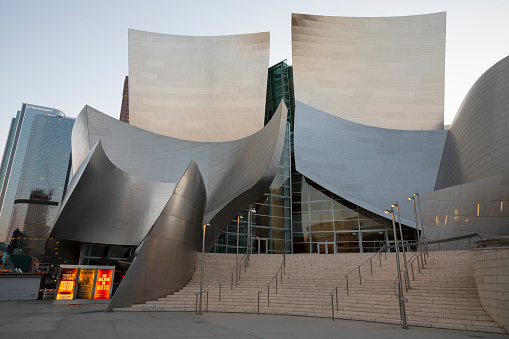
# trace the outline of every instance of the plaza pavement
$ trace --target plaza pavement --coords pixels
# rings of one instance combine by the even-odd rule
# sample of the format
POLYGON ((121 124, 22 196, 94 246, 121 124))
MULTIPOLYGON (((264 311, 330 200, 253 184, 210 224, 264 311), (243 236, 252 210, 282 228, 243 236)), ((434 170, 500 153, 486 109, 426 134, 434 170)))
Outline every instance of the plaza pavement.
POLYGON ((51 300, 39 300, 35 301, 0 301, 0 339, 29 338, 64 338, 68 339, 91 338, 95 339, 110 338, 276 338, 353 338, 357 339, 368 338, 394 338, 417 339, 426 338, 439 339, 480 338, 495 339, 509 338, 509 335, 415 327, 405 330, 396 325, 366 322, 290 316, 213 313, 208 313, 200 316, 185 312, 104 312, 106 305, 80 305, 54 306, 51 300))

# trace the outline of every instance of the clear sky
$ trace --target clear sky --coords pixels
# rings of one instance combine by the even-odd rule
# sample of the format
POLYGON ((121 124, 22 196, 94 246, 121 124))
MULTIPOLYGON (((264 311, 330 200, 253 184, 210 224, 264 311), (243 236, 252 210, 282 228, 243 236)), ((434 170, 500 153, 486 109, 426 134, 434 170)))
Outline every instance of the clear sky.
POLYGON ((463 99, 474 82, 492 65, 509 54, 509 0, 420 0, 348 0, 280 0, 272 1, 260 0, 244 1, 238 0, 166 1, 146 0, 142 1, 90 0, 44 1, 0 0, 0 154, 2 153, 11 119, 24 102, 61 109, 67 116, 76 117, 86 104, 114 117, 119 118, 124 77, 128 74, 127 28, 170 34, 197 35, 225 35, 266 31, 271 33, 271 65, 286 58, 291 65, 291 12, 337 16, 400 16, 447 11, 445 111, 445 124, 450 123, 463 99))

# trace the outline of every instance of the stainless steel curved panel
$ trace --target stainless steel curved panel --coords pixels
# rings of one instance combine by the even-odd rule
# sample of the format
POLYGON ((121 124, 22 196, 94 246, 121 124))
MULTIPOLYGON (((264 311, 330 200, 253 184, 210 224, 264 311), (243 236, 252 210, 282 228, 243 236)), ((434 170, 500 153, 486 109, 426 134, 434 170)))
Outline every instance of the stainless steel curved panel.
POLYGON ((127 307, 133 304, 157 299, 157 298, 177 291, 189 281, 193 275, 203 219, 207 202, 205 186, 199 170, 196 164, 192 161, 165 207, 144 241, 138 254, 128 270, 106 310, 110 311, 117 307, 127 307), (182 210, 181 206, 191 206, 182 210))
MULTIPOLYGON (((446 188, 428 193, 426 197, 423 219, 426 237, 431 240, 459 236, 474 232, 478 233, 487 238, 509 234, 509 170, 505 172, 467 183, 446 188)), ((468 249, 470 244, 466 241, 441 244, 441 249, 468 249)))
MULTIPOLYGON (((160 214, 174 189, 175 184, 169 183, 160 183, 139 179, 118 169, 107 157, 99 140, 78 169, 71 182, 54 226, 51 232, 49 241, 53 244, 60 239, 69 241, 136 246, 141 242, 160 214)), ((62 253, 62 246, 54 246, 47 254, 52 256, 55 262, 63 262, 56 253, 62 253)))
POLYGON ((332 115, 296 101, 294 138, 295 148, 295 162, 297 171, 301 173, 321 186, 346 199, 374 213, 386 217, 383 211, 392 203, 399 202, 402 220, 406 225, 415 226, 412 204, 406 199, 417 190, 424 198, 424 193, 432 191, 439 165, 447 131, 405 131, 372 127, 352 122, 332 115))
MULTIPOLYGON (((78 117, 78 132, 73 134, 73 147, 77 148, 77 153, 90 147, 91 151, 80 163, 73 164, 76 169, 50 237, 54 239, 107 244, 138 245, 161 213, 175 186, 172 182, 178 175, 182 176, 190 162, 195 161, 202 172, 207 174, 204 181, 208 202, 205 212, 205 222, 213 222, 214 234, 218 236, 230 220, 247 205, 257 199, 267 189, 275 175, 281 154, 285 135, 286 107, 282 104, 270 122, 261 130, 246 138, 230 142, 206 143, 184 141, 154 134, 115 120, 87 106, 78 117), (162 179, 167 182, 156 182, 156 178, 162 179), (153 167, 154 161, 159 166, 153 167)), ((173 202, 180 217, 192 218, 196 212, 193 203, 195 197, 187 197, 192 199, 180 199, 173 202)), ((207 248, 211 246, 215 238, 209 236, 207 248)), ((76 162, 82 157, 75 156, 76 162)))
POLYGON ((497 63, 484 73, 471 88, 460 107, 451 125, 444 149, 435 188, 436 190, 466 183, 500 174, 509 169, 509 56, 497 63))
POLYGON ((298 14, 292 14, 292 53, 295 96, 297 100, 336 116, 366 125, 404 130, 443 130, 444 116, 445 45, 446 35, 446 12, 422 15, 393 17, 339 17, 298 14))
POLYGON ((129 102, 130 124, 156 133, 181 139, 199 141, 220 141, 235 140, 248 136, 262 128, 265 108, 270 39, 270 32, 224 36, 188 36, 153 33, 129 29, 129 102))

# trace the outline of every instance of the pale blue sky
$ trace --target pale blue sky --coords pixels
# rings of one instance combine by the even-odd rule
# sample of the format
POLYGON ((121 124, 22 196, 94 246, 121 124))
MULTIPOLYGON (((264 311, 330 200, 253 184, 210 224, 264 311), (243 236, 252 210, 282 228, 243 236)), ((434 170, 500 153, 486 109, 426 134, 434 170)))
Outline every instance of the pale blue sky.
POLYGON ((505 0, 432 0, 412 1, 380 0, 332 1, 310 0, 276 1, 257 0, 249 1, 158 1, 154 0, 134 1, 77 1, 14 1, 0 0, 0 155, 3 150, 10 122, 23 102, 56 108, 74 118, 86 104, 117 118, 119 117, 124 76, 128 74, 127 37, 128 28, 171 34, 198 35, 213 35, 234 34, 271 31, 271 65, 284 59, 291 63, 291 12, 338 16, 400 16, 447 11, 445 122, 450 123, 467 92, 480 75, 496 62, 509 54, 509 1, 505 0))

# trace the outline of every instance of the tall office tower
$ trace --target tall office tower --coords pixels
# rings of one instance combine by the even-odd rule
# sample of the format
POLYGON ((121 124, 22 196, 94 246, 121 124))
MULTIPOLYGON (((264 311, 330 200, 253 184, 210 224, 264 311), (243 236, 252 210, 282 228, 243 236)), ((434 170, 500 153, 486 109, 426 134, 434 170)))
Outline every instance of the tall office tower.
MULTIPOLYGON (((57 109, 27 104, 23 104, 21 109, 11 128, 11 132, 8 138, 4 154, 4 160, 2 166, 3 180, 0 195, 0 240, 3 240, 8 230, 13 209, 27 152, 33 123, 35 116, 49 114, 55 116, 65 116, 62 112, 57 109)), ((39 166, 43 169, 53 156, 52 152, 57 148, 63 147, 63 139, 70 151, 70 138, 71 124, 67 137, 56 140, 54 139, 61 134, 57 130, 49 131, 47 135, 42 137, 39 144, 34 140, 31 145, 39 150, 44 150, 45 155, 39 158, 41 162, 39 166), (49 143, 50 139, 58 144, 53 144, 49 143), (49 158, 43 161, 44 157, 49 158)), ((44 120, 36 119, 37 124, 45 124, 44 120)), ((33 157, 35 150, 29 152, 33 157)), ((49 172, 52 166, 46 166, 49 172)), ((64 166, 68 167, 68 159, 64 166)), ((24 199, 30 199, 29 195, 24 199)), ((10 241, 6 239, 6 245, 10 241)))
POLYGON ((123 94, 122 101, 121 109, 120 118, 119 120, 124 122, 129 123, 129 102, 128 81, 128 76, 126 76, 124 82, 123 94))
POLYGON ((20 111, 18 111, 16 117, 12 119, 12 120, 7 140, 2 159, 2 162, 0 166, 0 211, 3 204, 4 195, 5 191, 5 187, 8 181, 6 178, 6 173, 10 170, 10 166, 12 165, 9 161, 12 150, 13 143, 16 130, 17 123, 20 115, 20 111))

